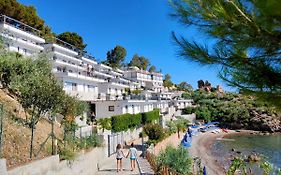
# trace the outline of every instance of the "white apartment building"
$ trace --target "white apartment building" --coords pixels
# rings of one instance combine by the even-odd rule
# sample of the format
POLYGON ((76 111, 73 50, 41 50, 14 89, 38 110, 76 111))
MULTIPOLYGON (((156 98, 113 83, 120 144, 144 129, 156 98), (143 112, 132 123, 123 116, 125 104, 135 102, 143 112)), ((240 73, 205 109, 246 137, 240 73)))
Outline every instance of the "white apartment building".
POLYGON ((126 70, 125 75, 126 77, 131 80, 138 82, 141 86, 143 88, 146 90, 150 90, 156 92, 161 92, 164 90, 163 81, 163 74, 159 73, 153 72, 152 73, 144 70, 140 70, 139 68, 135 67, 130 67, 126 70))
POLYGON ((1 35, 5 45, 5 46, 8 50, 20 53, 21 54, 27 56, 38 53, 44 50, 43 44, 45 43, 45 39, 41 38, 40 33, 39 31, 33 28, 18 21, 13 19, 6 16, 0 16, 0 37, 1 35))
POLYGON ((63 85, 64 90, 69 94, 73 96, 77 96, 81 101, 86 101, 90 104, 91 114, 94 113, 97 119, 119 115, 127 113, 134 114, 151 111, 156 108, 160 109, 161 113, 165 113, 171 105, 175 105, 179 110, 191 104, 189 102, 177 100, 171 103, 173 93, 167 92, 163 86, 163 74, 153 72, 153 73, 133 67, 126 70, 114 69, 106 65, 99 63, 92 57, 85 54, 70 44, 56 38, 53 42, 46 42, 41 36, 39 31, 16 20, 5 16, 0 16, 0 33, 8 50, 17 52, 25 56, 30 56, 42 52, 48 55, 53 66, 52 72, 63 85), (128 90, 133 91, 137 89, 143 89, 142 93, 138 95, 128 95, 128 90))

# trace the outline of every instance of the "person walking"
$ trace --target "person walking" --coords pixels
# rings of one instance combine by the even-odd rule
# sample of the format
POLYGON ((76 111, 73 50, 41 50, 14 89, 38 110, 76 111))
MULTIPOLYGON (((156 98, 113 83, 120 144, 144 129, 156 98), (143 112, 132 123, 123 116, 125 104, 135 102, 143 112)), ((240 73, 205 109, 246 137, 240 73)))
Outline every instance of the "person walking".
POLYGON ((134 171, 137 157, 137 150, 134 146, 134 143, 131 143, 131 148, 130 146, 129 151, 126 157, 127 159, 129 155, 130 157, 131 169, 132 167, 131 171, 134 171))
POLYGON ((116 151, 117 155, 116 153, 117 167, 117 172, 122 171, 123 170, 122 165, 122 158, 125 157, 125 156, 122 150, 121 149, 121 144, 118 144, 116 148, 116 151))

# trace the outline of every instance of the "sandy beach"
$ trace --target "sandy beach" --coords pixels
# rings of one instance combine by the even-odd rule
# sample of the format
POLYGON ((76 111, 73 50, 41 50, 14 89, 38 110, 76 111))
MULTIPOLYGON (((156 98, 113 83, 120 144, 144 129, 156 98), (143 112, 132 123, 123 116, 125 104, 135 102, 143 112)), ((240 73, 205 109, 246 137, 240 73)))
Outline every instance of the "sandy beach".
POLYGON ((236 132, 231 130, 227 133, 223 132, 215 134, 210 132, 203 133, 199 135, 195 136, 193 136, 192 141, 192 145, 190 149, 189 147, 189 152, 192 157, 197 157, 201 158, 202 164, 204 166, 206 166, 207 172, 208 175, 222 175, 226 174, 225 170, 222 165, 219 164, 217 157, 212 154, 212 152, 211 147, 216 140, 216 139, 221 138, 228 136, 233 135, 249 134, 251 132, 249 131, 236 132))

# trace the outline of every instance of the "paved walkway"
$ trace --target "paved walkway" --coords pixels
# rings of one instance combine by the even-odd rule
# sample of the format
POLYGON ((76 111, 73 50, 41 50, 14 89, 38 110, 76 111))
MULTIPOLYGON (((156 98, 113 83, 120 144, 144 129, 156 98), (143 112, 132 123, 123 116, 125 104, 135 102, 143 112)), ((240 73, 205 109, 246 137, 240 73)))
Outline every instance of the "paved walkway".
MULTIPOLYGON (((138 174, 147 175, 153 175, 154 173, 148 161, 145 159, 141 157, 138 158, 139 165, 140 169, 136 163, 136 168, 133 172, 131 171, 130 162, 129 158, 123 158, 123 168, 124 170, 120 172, 117 172, 116 161, 116 154, 113 155, 105 159, 105 161, 103 161, 102 165, 99 165, 99 172, 96 174, 99 175, 140 175, 138 174)), ((141 140, 139 139, 134 141, 135 146, 137 149, 138 150, 137 155, 139 155, 139 157, 142 153, 141 148, 141 140)), ((124 154, 126 155, 128 151, 128 149, 123 149, 124 154)))

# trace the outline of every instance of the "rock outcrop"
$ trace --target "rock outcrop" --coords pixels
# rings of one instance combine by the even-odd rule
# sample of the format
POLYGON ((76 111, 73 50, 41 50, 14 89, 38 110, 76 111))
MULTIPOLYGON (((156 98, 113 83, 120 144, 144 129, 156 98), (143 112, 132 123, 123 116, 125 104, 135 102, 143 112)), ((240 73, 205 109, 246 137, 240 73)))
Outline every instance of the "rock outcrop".
POLYGON ((264 114, 260 114, 256 111, 255 110, 251 110, 250 113, 253 117, 251 119, 251 126, 250 124, 251 129, 256 130, 264 131, 275 132, 281 132, 281 116, 271 116, 265 113, 264 114))

